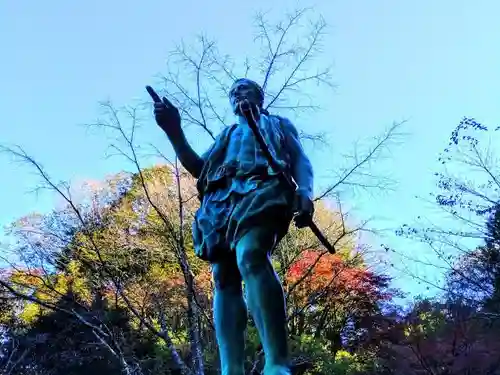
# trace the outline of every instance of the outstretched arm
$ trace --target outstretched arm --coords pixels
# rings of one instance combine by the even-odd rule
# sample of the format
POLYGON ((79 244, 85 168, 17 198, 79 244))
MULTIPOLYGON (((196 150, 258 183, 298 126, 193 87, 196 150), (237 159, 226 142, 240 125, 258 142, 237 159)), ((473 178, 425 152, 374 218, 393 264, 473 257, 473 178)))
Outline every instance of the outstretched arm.
POLYGON ((181 130, 181 134, 176 138, 169 136, 169 138, 172 144, 176 154, 180 162, 183 166, 193 177, 198 178, 202 170, 204 163, 203 159, 194 151, 186 139, 182 131, 181 130))
POLYGON ((202 170, 204 162, 202 158, 194 151, 188 142, 181 127, 181 121, 178 109, 164 96, 162 100, 152 87, 146 85, 146 89, 154 102, 154 111, 156 122, 167 135, 179 160, 183 166, 193 177, 198 178, 202 170))
POLYGON ((309 198, 311 201, 313 198, 313 171, 311 162, 305 153, 299 138, 299 135, 297 130, 290 120, 285 118, 281 118, 282 125, 285 133, 287 147, 288 147, 291 159, 291 170, 292 176, 298 187, 298 193, 309 198))

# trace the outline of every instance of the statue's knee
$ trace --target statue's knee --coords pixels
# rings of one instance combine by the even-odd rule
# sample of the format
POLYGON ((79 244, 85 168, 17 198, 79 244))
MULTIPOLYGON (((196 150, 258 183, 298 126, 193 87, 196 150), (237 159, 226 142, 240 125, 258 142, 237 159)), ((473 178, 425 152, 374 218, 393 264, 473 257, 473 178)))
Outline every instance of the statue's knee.
POLYGON ((263 249, 261 249, 252 246, 240 247, 237 257, 237 262, 238 268, 241 274, 244 278, 262 270, 263 267, 265 267, 268 260, 267 252, 263 249))
POLYGON ((241 289, 241 276, 235 262, 233 264, 223 263, 218 263, 213 265, 212 268, 213 280, 215 289, 221 290, 228 289, 234 289, 236 290, 241 289))
POLYGON ((246 275, 249 275, 261 271, 263 267, 270 265, 269 255, 275 242, 275 236, 274 232, 266 230, 263 228, 258 228, 244 235, 236 246, 236 255, 238 268, 244 279, 246 275))

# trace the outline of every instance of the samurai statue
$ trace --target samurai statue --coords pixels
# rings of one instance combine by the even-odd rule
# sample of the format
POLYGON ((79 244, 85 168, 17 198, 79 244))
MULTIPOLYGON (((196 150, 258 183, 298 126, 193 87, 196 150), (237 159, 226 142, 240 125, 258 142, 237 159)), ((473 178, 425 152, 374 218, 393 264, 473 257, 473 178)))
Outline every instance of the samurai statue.
POLYGON ((243 78, 235 81, 229 92, 229 101, 236 119, 234 124, 224 128, 206 152, 200 156, 191 147, 182 131, 179 111, 166 97, 160 99, 150 86, 146 87, 154 101, 154 113, 157 124, 167 135, 183 167, 197 179, 197 187, 201 202, 193 223, 193 241, 197 256, 211 263, 215 288, 213 303, 214 318, 222 375, 244 375, 244 344, 248 310, 252 316, 259 334, 265 355, 264 375, 286 375, 291 374, 287 341, 287 323, 284 293, 278 276, 274 270, 270 258, 273 250, 287 232, 292 219, 298 227, 305 227, 313 215, 313 173, 311 164, 303 149, 295 126, 286 118, 270 114, 263 108, 264 92, 256 82, 243 78), (291 189, 278 178, 276 170, 271 167, 249 126, 248 121, 241 108, 242 100, 250 105, 260 132, 275 163, 292 178, 296 185, 296 189, 291 189), (243 295, 242 281, 246 287, 243 295))

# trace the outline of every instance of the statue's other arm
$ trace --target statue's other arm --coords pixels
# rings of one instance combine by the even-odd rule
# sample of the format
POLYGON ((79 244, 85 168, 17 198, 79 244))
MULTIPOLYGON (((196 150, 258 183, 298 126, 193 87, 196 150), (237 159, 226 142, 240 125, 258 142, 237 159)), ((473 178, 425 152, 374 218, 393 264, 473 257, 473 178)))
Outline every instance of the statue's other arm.
POLYGON ((306 196, 312 200, 313 198, 313 171, 311 162, 305 153, 300 141, 298 132, 294 125, 287 118, 281 118, 281 120, 286 139, 286 143, 288 148, 291 160, 291 170, 292 176, 298 187, 298 193, 306 196))

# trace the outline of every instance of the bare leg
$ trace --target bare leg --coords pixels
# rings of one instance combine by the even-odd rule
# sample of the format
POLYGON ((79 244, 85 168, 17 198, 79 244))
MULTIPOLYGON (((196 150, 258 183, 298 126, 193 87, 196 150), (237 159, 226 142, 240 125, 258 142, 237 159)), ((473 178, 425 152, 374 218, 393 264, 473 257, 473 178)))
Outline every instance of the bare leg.
POLYGON ((248 306, 256 324, 264 350, 266 363, 264 371, 264 375, 289 374, 285 302, 283 290, 279 279, 273 268, 268 255, 274 246, 276 240, 276 236, 273 231, 263 228, 255 228, 243 236, 236 246, 237 263, 245 285, 248 306))
POLYGON ((213 271, 215 284, 214 299, 214 318, 217 341, 219 347, 222 375, 244 375, 244 367, 245 330, 247 322, 247 311, 242 292, 241 277, 237 268, 234 258, 230 258, 231 261, 215 264, 213 266, 213 271))

